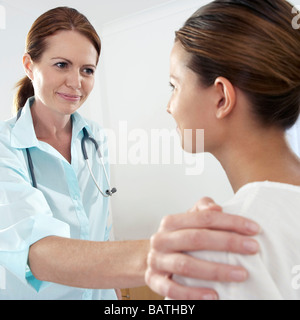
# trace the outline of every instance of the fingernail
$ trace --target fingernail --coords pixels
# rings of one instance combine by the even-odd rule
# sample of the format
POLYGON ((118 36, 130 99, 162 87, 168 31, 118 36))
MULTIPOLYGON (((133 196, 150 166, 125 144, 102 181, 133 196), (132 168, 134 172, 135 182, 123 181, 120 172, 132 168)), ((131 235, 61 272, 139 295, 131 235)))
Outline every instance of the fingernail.
POLYGON ((202 297, 204 301, 205 300, 218 300, 218 296, 215 294, 207 294, 202 297))
POLYGON ((259 233, 261 230, 260 226, 257 224, 253 222, 246 222, 246 229, 251 233, 259 233))
POLYGON ((242 282, 240 281, 245 281, 247 279, 248 275, 246 271, 242 270, 234 270, 230 272, 230 277, 233 281, 242 282))
POLYGON ((254 240, 245 240, 243 244, 245 250, 250 253, 254 253, 258 252, 259 248, 259 247, 258 243, 254 240))

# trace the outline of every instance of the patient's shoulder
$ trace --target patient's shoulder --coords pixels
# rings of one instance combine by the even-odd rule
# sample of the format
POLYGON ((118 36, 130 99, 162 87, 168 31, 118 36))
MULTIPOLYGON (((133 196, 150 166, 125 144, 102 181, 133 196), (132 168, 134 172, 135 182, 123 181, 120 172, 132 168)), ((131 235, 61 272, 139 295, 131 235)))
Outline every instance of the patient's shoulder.
POLYGON ((282 215, 285 211, 285 216, 289 215, 293 215, 298 212, 300 212, 300 187, 287 184, 266 181, 264 182, 257 182, 248 184, 241 188, 230 200, 223 204, 223 208, 224 212, 243 216, 257 220, 270 220, 277 221, 274 218, 283 216, 282 215))

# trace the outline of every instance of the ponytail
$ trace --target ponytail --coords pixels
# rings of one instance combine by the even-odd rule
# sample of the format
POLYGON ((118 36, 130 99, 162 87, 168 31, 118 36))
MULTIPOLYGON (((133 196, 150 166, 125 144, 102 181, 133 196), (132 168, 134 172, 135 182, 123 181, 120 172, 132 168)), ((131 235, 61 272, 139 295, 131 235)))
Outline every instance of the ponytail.
POLYGON ((14 98, 14 104, 16 111, 19 111, 25 104, 28 99, 29 98, 33 96, 34 96, 34 89, 31 81, 27 76, 22 79, 16 84, 16 88, 19 88, 14 98))

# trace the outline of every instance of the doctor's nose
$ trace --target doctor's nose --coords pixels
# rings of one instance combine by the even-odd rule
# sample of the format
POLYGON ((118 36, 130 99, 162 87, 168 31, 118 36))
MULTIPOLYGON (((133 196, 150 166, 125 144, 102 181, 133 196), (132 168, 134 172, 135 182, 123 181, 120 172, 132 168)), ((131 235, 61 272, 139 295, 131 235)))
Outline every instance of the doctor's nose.
POLYGON ((80 89, 82 86, 82 78, 80 72, 76 71, 72 71, 74 72, 70 72, 66 80, 66 85, 71 88, 77 90, 75 89, 80 89))

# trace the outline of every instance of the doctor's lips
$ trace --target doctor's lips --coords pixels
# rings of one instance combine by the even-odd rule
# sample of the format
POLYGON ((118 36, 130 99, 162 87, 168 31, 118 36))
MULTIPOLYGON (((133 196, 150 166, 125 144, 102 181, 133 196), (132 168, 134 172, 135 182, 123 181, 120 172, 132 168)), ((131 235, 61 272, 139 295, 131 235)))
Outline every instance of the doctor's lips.
POLYGON ((65 100, 73 102, 80 101, 82 97, 83 96, 77 95, 72 95, 64 93, 57 92, 57 96, 58 95, 65 100))

